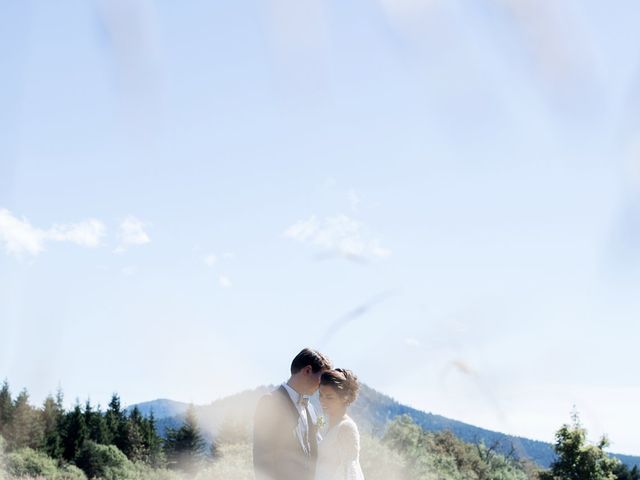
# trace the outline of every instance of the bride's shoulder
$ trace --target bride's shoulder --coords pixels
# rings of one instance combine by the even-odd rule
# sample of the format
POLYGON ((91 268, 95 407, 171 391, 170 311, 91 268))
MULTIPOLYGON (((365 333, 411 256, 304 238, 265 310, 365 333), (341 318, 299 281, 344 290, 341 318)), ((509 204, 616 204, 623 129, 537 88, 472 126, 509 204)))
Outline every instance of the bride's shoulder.
POLYGON ((358 434, 358 428, 355 422, 349 416, 345 416, 345 418, 340 422, 339 427, 339 432, 345 434, 358 434))
POLYGON ((349 415, 345 415, 341 421, 341 425, 347 425, 351 427, 356 427, 357 429, 357 426, 355 422, 349 415))
POLYGON ((344 450, 350 452, 357 452, 359 449, 360 441, 360 437, 357 426, 351 418, 348 417, 343 419, 338 428, 337 437, 339 443, 344 450))

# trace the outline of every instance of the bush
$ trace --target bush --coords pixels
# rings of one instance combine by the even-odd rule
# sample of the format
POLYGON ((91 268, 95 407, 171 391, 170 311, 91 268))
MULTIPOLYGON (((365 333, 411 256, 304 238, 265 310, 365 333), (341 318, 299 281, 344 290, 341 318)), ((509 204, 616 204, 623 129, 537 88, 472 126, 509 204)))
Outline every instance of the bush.
POLYGON ((58 474, 57 462, 43 453, 34 450, 30 448, 23 448, 7 455, 6 459, 7 469, 10 474, 17 477, 28 476, 43 476, 47 478, 53 478, 58 474))
POLYGON ((363 470, 364 476, 367 480, 403 480, 406 478, 404 474, 405 467, 405 463, 401 455, 384 444, 379 439, 366 435, 361 436, 361 443, 360 462, 363 470))
POLYGON ((139 476, 136 471, 135 465, 127 459, 126 455, 113 445, 104 445, 98 444, 92 441, 85 441, 82 446, 76 459, 76 465, 83 470, 89 478, 97 477, 104 480, 136 480, 139 476))
POLYGON ((4 451, 6 443, 5 442, 4 438, 0 435, 0 480, 5 480, 5 479, 7 475, 5 467, 5 458, 4 451))
POLYGON ((504 456, 481 444, 477 445, 465 443, 450 432, 426 432, 408 416, 401 416, 390 423, 383 439, 383 444, 401 456, 406 465, 405 478, 427 480, 524 480, 535 477, 535 471, 515 460, 504 456))
POLYGON ((54 480, 86 480, 87 478, 83 471, 79 468, 74 465, 66 465, 58 469, 59 470, 57 475, 54 480))
MULTIPOLYGON (((43 453, 28 448, 24 448, 11 453, 6 456, 7 473, 14 477, 32 477, 45 478, 51 480, 87 480, 85 474, 78 468, 72 465, 67 465, 59 468, 56 460, 55 460, 43 453)), ((0 475, 0 479, 5 478, 0 475)))

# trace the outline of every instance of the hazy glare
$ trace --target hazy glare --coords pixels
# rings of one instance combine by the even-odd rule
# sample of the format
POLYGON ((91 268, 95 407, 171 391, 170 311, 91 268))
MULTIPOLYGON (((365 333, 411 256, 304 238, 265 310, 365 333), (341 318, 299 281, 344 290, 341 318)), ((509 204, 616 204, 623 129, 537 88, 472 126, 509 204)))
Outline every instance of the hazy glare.
POLYGON ((576 404, 591 435, 609 433, 613 451, 640 455, 640 442, 629 426, 638 424, 637 351, 640 273, 640 95, 639 6, 634 2, 507 0, 315 2, 303 6, 299 1, 180 2, 143 0, 45 1, 0 2, 0 377, 7 377, 14 391, 27 387, 36 403, 61 385, 68 401, 89 398, 104 405, 115 390, 127 404, 162 397, 203 404, 240 390, 284 381, 291 357, 305 345, 320 347, 337 365, 351 368, 366 384, 415 407, 484 427, 548 441, 576 404))

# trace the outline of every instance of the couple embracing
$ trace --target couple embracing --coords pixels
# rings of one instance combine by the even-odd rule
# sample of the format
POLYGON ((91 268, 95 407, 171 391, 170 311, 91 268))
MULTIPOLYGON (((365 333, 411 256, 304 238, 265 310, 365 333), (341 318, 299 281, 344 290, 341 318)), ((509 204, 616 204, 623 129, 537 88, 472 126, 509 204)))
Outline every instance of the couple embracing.
POLYGON ((253 460, 256 480, 365 480, 359 462, 360 439, 357 426, 347 414, 347 408, 356 398, 359 386, 356 376, 348 370, 333 368, 329 359, 317 351, 305 348, 292 361, 290 378, 278 388, 261 398, 257 407, 254 422, 253 460), (319 418, 308 398, 320 389, 320 400, 325 416, 319 418))

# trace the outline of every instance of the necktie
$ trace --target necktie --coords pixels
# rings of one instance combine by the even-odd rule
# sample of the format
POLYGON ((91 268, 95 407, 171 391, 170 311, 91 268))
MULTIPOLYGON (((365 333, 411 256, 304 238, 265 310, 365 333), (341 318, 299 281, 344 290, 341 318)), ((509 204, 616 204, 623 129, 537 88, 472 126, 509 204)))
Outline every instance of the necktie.
POLYGON ((309 431, 311 426, 311 421, 308 409, 309 401, 309 397, 305 396, 300 396, 298 403, 303 409, 305 417, 306 423, 302 423, 302 428, 303 438, 305 442, 305 447, 308 453, 311 454, 310 435, 309 431))

